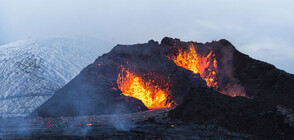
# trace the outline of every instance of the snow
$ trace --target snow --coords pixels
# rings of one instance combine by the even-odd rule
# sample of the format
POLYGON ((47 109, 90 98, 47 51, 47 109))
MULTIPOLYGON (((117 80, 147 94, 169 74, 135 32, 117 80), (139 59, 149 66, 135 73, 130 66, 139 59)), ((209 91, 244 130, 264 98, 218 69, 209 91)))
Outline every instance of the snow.
POLYGON ((26 116, 52 96, 56 91, 62 87, 77 75, 84 67, 93 62, 98 56, 102 54, 102 49, 104 48, 111 47, 110 44, 99 41, 95 42, 95 41, 80 40, 64 38, 46 38, 48 39, 36 40, 28 39, 15 42, 0 46, 0 117, 7 117, 26 116))

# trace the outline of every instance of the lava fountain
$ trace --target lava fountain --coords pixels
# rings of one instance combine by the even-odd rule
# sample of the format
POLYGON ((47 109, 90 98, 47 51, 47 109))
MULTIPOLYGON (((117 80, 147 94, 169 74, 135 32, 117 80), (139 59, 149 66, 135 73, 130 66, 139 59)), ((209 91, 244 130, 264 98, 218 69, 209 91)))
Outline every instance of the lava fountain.
POLYGON ((171 58, 177 65, 190 70, 194 72, 195 74, 199 73, 204 80, 206 81, 208 86, 216 87, 217 88, 218 87, 218 83, 216 81, 217 62, 215 58, 215 53, 214 55, 212 50, 207 56, 201 56, 198 54, 197 54, 195 49, 193 45, 190 45, 187 50, 179 49, 178 51, 178 55, 176 56, 171 57, 171 58))
POLYGON ((207 86, 215 88, 215 89, 223 94, 225 94, 233 97, 238 96, 246 96, 246 94, 240 89, 232 89, 229 83, 224 86, 219 83, 219 79, 217 78, 218 68, 218 64, 215 55, 216 54, 212 51, 206 55, 201 54, 203 55, 198 54, 193 44, 190 44, 187 48, 183 49, 178 49, 176 55, 169 56, 169 58, 173 60, 177 65, 189 70, 193 71, 196 75, 197 74, 199 73, 202 78, 206 81, 207 85, 207 86))
MULTIPOLYGON (((168 90, 169 86, 163 81, 159 82, 151 78, 147 79, 143 78, 142 77, 137 75, 131 71, 125 68, 121 67, 121 71, 118 75, 117 82, 118 87, 122 92, 123 95, 132 97, 136 98, 140 100, 144 103, 146 107, 151 108, 155 108, 170 107, 172 103, 167 103, 168 94, 168 90)), ((148 73, 143 75, 143 77, 155 77, 150 73, 148 73)))

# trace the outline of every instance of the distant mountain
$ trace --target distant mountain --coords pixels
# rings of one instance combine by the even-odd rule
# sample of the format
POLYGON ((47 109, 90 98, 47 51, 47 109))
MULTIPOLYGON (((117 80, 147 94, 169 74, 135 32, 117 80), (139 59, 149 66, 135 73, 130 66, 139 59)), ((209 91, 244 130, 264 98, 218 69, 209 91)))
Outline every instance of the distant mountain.
POLYGON ((0 46, 0 117, 4 117, 25 116, 30 113, 53 95, 53 93, 62 87, 78 74, 84 67, 93 62, 97 56, 102 54, 102 48, 107 48, 110 44, 100 41, 79 40, 64 38, 50 38, 48 39, 36 40, 28 39, 15 42, 0 46))

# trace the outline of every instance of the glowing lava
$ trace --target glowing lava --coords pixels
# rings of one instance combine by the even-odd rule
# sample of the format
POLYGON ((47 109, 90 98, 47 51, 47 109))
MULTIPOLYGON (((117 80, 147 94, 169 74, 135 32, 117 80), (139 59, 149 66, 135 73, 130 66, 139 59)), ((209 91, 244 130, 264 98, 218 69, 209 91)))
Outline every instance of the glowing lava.
POLYGON ((136 75, 130 71, 122 67, 121 68, 121 73, 119 73, 117 81, 118 87, 122 92, 123 95, 132 97, 136 98, 140 100, 144 103, 146 107, 151 108, 171 107, 171 103, 167 103, 167 95, 168 97, 167 90, 169 88, 161 89, 159 85, 156 85, 154 80, 145 80, 142 78, 136 75))
POLYGON ((217 81, 216 83, 217 62, 215 58, 215 53, 214 55, 212 50, 207 56, 201 56, 197 54, 195 49, 193 45, 190 45, 187 50, 183 50, 179 49, 179 54, 176 56, 170 58, 179 66, 183 67, 192 71, 196 74, 199 73, 204 80, 206 81, 208 86, 217 87, 218 85, 217 81))
POLYGON ((206 82, 209 87, 213 87, 218 91, 223 94, 225 94, 233 97, 238 96, 245 96, 247 95, 243 92, 242 87, 238 86, 231 87, 229 83, 225 86, 221 86, 217 78, 218 68, 218 64, 216 60, 214 52, 212 51, 207 55, 201 55, 196 52, 195 48, 192 44, 186 49, 178 49, 178 53, 177 56, 170 56, 169 58, 173 60, 177 65, 190 70, 197 74, 199 73, 200 75, 206 82))

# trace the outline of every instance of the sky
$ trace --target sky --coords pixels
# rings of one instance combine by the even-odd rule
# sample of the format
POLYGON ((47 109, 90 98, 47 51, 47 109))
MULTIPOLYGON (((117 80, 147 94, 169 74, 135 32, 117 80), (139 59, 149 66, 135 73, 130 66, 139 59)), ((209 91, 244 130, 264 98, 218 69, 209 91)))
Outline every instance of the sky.
POLYGON ((166 36, 177 38, 186 41, 209 42, 213 40, 227 39, 240 51, 254 58, 274 64, 278 68, 294 74, 294 38, 294 0, 285 0, 281 1, 273 0, 209 0, 202 1, 198 0, 0 0, 0 45, 28 38, 49 37, 53 37, 58 36, 76 38, 93 38, 103 40, 115 44, 127 44, 144 43, 151 39, 159 41, 166 36))

